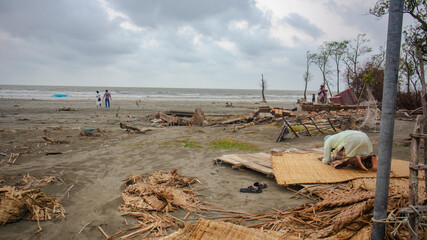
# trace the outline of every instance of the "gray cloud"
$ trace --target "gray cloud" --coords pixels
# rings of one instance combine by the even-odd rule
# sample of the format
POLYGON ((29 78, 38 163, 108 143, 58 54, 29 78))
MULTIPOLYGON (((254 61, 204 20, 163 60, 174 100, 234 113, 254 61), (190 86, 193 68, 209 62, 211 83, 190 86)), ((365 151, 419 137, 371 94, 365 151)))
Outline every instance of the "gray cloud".
MULTIPOLYGON (((270 88, 291 89, 301 89, 303 85, 300 80, 305 67, 305 52, 317 48, 316 43, 287 47, 280 40, 271 37, 272 27, 271 10, 261 11, 254 0, 179 0, 159 1, 137 0, 106 0, 111 8, 127 16, 110 20, 106 11, 99 1, 73 0, 46 0, 40 1, 20 0, 18 1, 0 1, 0 84, 33 84, 90 85, 172 87, 253 88, 257 88, 261 72, 268 79, 270 88), (143 30, 133 31, 120 26, 126 20, 143 30), (242 25, 236 26, 236 21, 242 25)), ((293 13, 282 19, 283 22, 317 39, 324 37, 323 31, 305 16, 293 13)), ((357 26, 361 29, 380 29, 382 25, 373 28, 371 20, 360 15, 367 10, 352 7, 352 9, 335 10, 351 26, 357 26)), ((328 4, 330 9, 335 9, 335 2, 330 0, 328 4)), ((295 43, 301 42, 294 36, 295 43)))
POLYGON ((244 19, 250 21, 250 23, 259 23, 262 12, 256 8, 254 0, 220 0, 216 1, 206 0, 182 0, 160 1, 140 0, 142 1, 124 0, 108 0, 114 8, 127 14, 138 26, 153 27, 160 27, 165 24, 170 25, 196 24, 201 22, 205 24, 213 19, 216 22, 228 22, 232 20, 239 20, 244 19))
POLYGON ((258 55, 264 51, 277 50, 284 48, 275 40, 269 39, 267 29, 272 25, 269 17, 264 15, 255 5, 253 0, 244 1, 238 0, 223 0, 219 1, 201 0, 148 1, 110 0, 110 3, 118 10, 129 16, 133 23, 141 27, 145 27, 169 33, 168 38, 173 39, 179 43, 181 42, 180 37, 176 35, 175 31, 180 27, 191 25, 197 33, 213 41, 222 39, 226 39, 237 44, 237 48, 244 53, 250 55, 258 55), (229 26, 233 21, 246 21, 249 27, 258 27, 250 33, 246 30, 241 31, 234 29, 230 29, 229 26))
MULTIPOLYGON (((105 12, 96 1, 52 1, 0 1, 0 31, 7 33, 10 37, 20 39, 34 46, 35 50, 44 55, 50 54, 54 57, 64 61, 86 58, 90 61, 90 58, 95 59, 103 58, 115 55, 126 54, 131 53, 138 45, 138 41, 135 40, 135 36, 130 36, 120 28, 117 22, 109 22, 105 12)), ((12 40, 10 44, 15 43, 12 40)))
POLYGON ((315 39, 316 39, 320 37, 325 34, 324 33, 318 26, 310 22, 310 20, 302 16, 297 13, 292 13, 282 19, 282 22, 288 24, 294 28, 307 34, 315 39))

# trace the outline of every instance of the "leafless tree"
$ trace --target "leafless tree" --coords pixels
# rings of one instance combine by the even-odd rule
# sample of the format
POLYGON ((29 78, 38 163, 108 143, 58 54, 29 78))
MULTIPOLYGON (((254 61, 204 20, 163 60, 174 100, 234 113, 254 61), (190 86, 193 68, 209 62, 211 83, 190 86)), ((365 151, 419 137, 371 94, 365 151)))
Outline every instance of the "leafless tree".
POLYGON ((267 102, 265 96, 265 92, 264 94, 266 87, 267 89, 267 84, 265 79, 264 81, 263 75, 262 73, 262 78, 260 83, 262 96, 262 102, 267 102))
POLYGON ((311 63, 315 62, 316 54, 313 54, 308 51, 307 50, 306 57, 306 70, 303 76, 303 79, 305 83, 304 95, 304 99, 307 100, 306 91, 307 93, 308 82, 311 80, 312 76, 312 75, 309 70, 311 63))
POLYGON ((365 44, 370 41, 370 40, 366 38, 366 34, 362 33, 358 34, 356 38, 350 42, 349 41, 348 50, 344 59, 344 61, 347 67, 347 83, 349 86, 349 81, 353 76, 357 76, 358 65, 360 61, 360 57, 365 54, 370 52, 373 50, 365 44))
POLYGON ((323 84, 327 87, 330 94, 332 97, 332 93, 330 87, 330 81, 328 81, 328 78, 331 73, 331 71, 329 68, 329 50, 326 42, 320 46, 314 62, 318 66, 320 71, 321 71, 323 80, 323 84))
POLYGON ((339 87, 340 79, 340 64, 342 60, 346 53, 348 44, 349 44, 349 41, 345 40, 341 42, 336 41, 330 42, 328 43, 329 55, 334 61, 336 65, 336 81, 337 93, 341 92, 340 91, 339 87))

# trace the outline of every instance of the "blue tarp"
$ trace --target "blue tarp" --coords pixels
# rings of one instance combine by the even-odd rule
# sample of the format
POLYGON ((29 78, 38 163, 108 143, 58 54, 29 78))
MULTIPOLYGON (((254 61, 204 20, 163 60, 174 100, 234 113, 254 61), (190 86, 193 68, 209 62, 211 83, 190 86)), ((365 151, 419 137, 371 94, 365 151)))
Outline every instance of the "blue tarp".
POLYGON ((51 96, 54 97, 58 97, 58 98, 62 97, 66 97, 69 95, 65 94, 55 94, 51 96))

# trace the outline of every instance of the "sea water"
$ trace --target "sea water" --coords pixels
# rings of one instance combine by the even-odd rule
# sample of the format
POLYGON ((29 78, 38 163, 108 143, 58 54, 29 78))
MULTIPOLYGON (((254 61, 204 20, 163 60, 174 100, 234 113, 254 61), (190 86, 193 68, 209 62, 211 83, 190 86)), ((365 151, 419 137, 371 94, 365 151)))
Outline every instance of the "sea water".
MULTIPOLYGON (((171 100, 194 101, 221 101, 228 102, 251 101, 258 102, 262 100, 261 95, 261 90, 251 89, 207 89, 185 88, 151 88, 129 87, 109 87, 108 89, 111 94, 113 99, 132 100, 171 100)), ((0 85, 0 98, 21 99, 28 99, 47 100, 51 99, 64 100, 94 100, 97 89, 102 96, 107 88, 104 87, 61 86, 40 86, 18 85, 0 85), (56 96, 62 96, 60 99, 56 96)), ((303 97, 303 90, 266 90, 265 93, 266 100, 269 102, 294 102, 303 97)), ((312 91, 308 91, 307 96, 309 101, 311 98, 312 91)))

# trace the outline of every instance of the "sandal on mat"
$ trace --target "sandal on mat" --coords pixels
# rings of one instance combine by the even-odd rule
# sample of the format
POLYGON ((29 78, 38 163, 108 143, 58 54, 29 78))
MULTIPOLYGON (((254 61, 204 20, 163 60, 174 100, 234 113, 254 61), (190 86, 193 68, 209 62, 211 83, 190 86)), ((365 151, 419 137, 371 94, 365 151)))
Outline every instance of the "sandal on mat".
POLYGON ((242 188, 241 187, 240 192, 247 193, 260 193, 262 192, 262 188, 260 187, 252 186, 250 186, 246 188, 242 188))
POLYGON ((253 185, 253 186, 258 187, 262 189, 267 188, 267 184, 265 184, 261 182, 255 182, 253 185))

